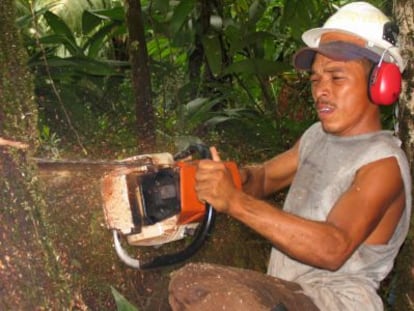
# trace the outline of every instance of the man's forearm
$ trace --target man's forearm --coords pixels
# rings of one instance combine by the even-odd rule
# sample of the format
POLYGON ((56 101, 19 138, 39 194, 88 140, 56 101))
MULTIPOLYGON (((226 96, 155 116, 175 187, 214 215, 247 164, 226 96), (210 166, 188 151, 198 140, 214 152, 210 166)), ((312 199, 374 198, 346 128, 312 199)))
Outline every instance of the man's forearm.
POLYGON ((248 194, 254 197, 258 198, 262 198, 265 196, 264 189, 264 182, 265 174, 263 165, 251 165, 240 168, 240 173, 243 191, 248 194))
POLYGON ((235 218, 254 230, 272 243, 276 248, 301 262, 321 268, 332 270, 336 270, 348 255, 345 250, 347 245, 344 234, 333 225, 325 222, 313 221, 291 214, 282 211, 279 206, 273 205, 261 200, 256 199, 244 193, 239 193, 232 201, 227 214, 235 218))

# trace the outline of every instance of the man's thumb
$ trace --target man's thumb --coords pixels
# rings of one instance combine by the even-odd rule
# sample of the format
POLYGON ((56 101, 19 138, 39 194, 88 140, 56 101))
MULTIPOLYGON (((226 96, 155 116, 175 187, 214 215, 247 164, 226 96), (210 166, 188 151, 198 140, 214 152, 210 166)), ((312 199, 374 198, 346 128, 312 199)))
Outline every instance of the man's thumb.
POLYGON ((212 158, 213 161, 217 161, 217 162, 221 161, 218 151, 217 151, 216 147, 212 146, 214 147, 210 147, 210 150, 212 158))

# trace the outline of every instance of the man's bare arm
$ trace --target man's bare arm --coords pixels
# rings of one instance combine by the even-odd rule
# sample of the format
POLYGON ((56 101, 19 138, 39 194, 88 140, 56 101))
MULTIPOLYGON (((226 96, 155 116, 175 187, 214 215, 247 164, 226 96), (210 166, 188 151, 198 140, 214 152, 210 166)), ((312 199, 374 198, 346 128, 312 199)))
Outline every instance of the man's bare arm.
POLYGON ((202 163, 198 177, 197 190, 199 197, 211 203, 217 210, 228 214, 244 223, 266 238, 277 248, 288 255, 304 263, 325 269, 336 270, 349 258, 358 246, 376 235, 376 241, 386 243, 394 230, 403 209, 404 203, 403 185, 397 161, 393 158, 387 158, 361 168, 349 190, 340 198, 333 208, 326 221, 322 222, 308 220, 285 212, 263 201, 257 199, 235 188, 225 170, 220 169, 220 162, 207 161, 202 163))
POLYGON ((299 154, 298 156, 299 141, 292 148, 281 154, 262 164, 243 167, 240 171, 243 188, 244 192, 256 198, 264 198, 269 195, 288 186, 290 184, 297 169, 299 154))

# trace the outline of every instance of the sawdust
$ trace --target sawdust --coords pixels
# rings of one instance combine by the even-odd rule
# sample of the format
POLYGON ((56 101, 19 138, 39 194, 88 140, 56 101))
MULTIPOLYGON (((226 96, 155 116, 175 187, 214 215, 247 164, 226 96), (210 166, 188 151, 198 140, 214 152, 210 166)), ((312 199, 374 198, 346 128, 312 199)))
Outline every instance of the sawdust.
MULTIPOLYGON (((105 226, 100 193, 100 183, 103 172, 97 168, 78 167, 73 166, 61 169, 54 167, 50 169, 43 167, 39 175, 45 189, 45 198, 48 204, 47 220, 55 234, 52 238, 59 254, 59 260, 67 272, 73 288, 77 290, 78 295, 77 299, 78 309, 88 308, 90 310, 117 310, 111 291, 111 285, 141 311, 170 310, 168 302, 168 286, 171 272, 183 265, 178 265, 157 270, 139 271, 127 267, 119 260, 113 248, 111 233, 105 226)), ((219 215, 216 220, 215 229, 203 248, 189 261, 200 261, 253 269, 259 271, 265 271, 270 245, 250 230, 224 215, 219 215)), ((187 240, 167 244, 159 248, 149 247, 129 247, 123 242, 129 253, 143 259, 174 252, 185 247, 187 240)))

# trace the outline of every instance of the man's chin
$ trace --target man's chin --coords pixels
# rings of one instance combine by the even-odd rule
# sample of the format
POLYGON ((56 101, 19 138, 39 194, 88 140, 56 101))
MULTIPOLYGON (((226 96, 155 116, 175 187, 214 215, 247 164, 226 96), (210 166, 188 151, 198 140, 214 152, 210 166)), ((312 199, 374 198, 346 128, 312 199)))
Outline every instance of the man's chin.
POLYGON ((332 135, 336 135, 340 136, 340 129, 338 129, 338 127, 332 124, 325 122, 321 122, 322 126, 322 128, 324 131, 324 132, 332 135))

